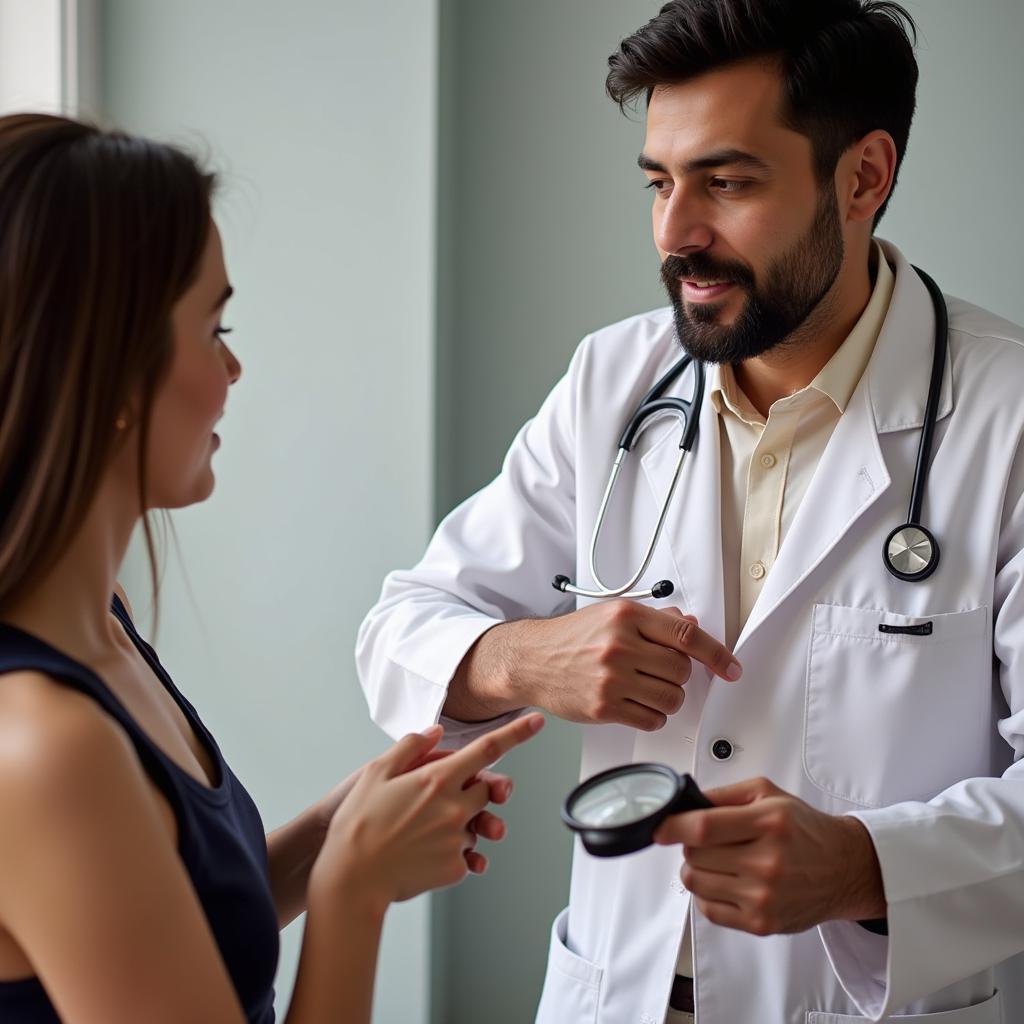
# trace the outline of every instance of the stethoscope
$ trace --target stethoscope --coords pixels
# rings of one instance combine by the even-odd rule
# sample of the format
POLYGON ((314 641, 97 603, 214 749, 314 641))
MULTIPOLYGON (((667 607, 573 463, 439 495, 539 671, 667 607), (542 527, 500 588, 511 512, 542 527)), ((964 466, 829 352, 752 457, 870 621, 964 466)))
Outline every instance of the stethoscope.
MULTIPOLYGON (((674 592, 674 585, 668 580, 657 581, 650 589, 633 590, 649 567, 686 459, 696 439, 705 383, 705 365, 688 354, 674 364, 656 383, 644 397, 622 433, 592 534, 589 559, 591 576, 599 589, 590 590, 575 586, 567 575, 556 575, 552 583, 556 590, 588 598, 666 598, 674 592), (619 587, 608 587, 599 576, 595 560, 601 529, 622 467, 636 442, 653 417, 667 412, 675 414, 682 422, 683 429, 678 456, 671 480, 641 565, 629 580, 619 587), (693 394, 690 400, 664 396, 666 392, 691 364, 694 370, 693 394)), ((914 268, 929 291, 934 308, 936 321, 933 359, 923 427, 918 452, 907 521, 890 532, 883 545, 883 563, 893 576, 904 582, 919 582, 929 577, 939 564, 940 550, 936 538, 920 521, 944 371, 948 329, 948 315, 943 295, 934 280, 919 268, 914 268)))

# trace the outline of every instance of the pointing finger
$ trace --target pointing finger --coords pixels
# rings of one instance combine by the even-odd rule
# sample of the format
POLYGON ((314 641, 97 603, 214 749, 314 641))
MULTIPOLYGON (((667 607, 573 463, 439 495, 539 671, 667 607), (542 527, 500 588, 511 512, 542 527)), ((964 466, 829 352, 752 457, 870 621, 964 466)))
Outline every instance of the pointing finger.
POLYGON ((695 617, 661 611, 656 611, 654 615, 647 616, 640 622, 640 633, 647 640, 675 650, 705 665, 717 675, 730 681, 737 681, 742 676, 742 668, 727 647, 699 627, 695 617))
POLYGON ((438 764, 439 770, 450 779, 455 778, 465 779, 481 772, 514 748, 532 738, 544 725, 544 716, 538 713, 531 713, 490 732, 477 739, 438 764))

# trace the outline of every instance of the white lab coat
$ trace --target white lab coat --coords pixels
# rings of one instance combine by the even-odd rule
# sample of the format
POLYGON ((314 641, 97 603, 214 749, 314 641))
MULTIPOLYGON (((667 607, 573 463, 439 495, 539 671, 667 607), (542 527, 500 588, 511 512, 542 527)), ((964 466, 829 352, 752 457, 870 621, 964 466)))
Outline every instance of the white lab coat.
MULTIPOLYGON (((888 905, 888 939, 850 922, 832 922, 797 935, 760 938, 713 925, 694 910, 679 880, 680 847, 657 847, 623 858, 600 860, 575 850, 569 907, 555 922, 538 1024, 662 1024, 686 913, 693 927, 699 1024, 833 1024, 866 1018, 973 1024, 1024 1021, 1019 960, 993 968, 1024 950, 1024 574, 1024 331, 960 300, 949 299, 949 350, 923 518, 941 543, 941 563, 931 579, 914 584, 897 581, 883 567, 882 541, 906 517, 932 361, 934 316, 927 291, 901 253, 884 244, 897 278, 891 306, 868 368, 841 418, 734 651, 745 669, 739 684, 720 681, 695 664, 682 710, 652 735, 616 725, 585 727, 581 777, 629 761, 661 761, 693 774, 706 789, 761 775, 827 813, 857 815, 876 843, 888 905), (883 635, 877 625, 933 622, 931 636, 883 635), (715 738, 729 738, 736 752, 723 763, 710 753, 715 738)), ((360 631, 356 656, 374 720, 394 737, 438 720, 450 678, 468 648, 484 630, 507 619, 557 615, 575 606, 549 582, 559 571, 592 586, 587 566, 592 528, 621 426, 650 385, 679 355, 669 310, 626 320, 586 338, 536 417, 516 436, 498 479, 447 516, 416 568, 392 573, 360 631)), ((675 603, 720 638, 724 624, 719 451, 716 413, 705 400, 697 439, 645 582, 672 579, 675 603)), ((643 455, 625 472, 605 528, 598 564, 605 580, 622 581, 639 565, 677 454, 677 421, 652 425, 643 455)), ((486 727, 446 723, 462 741, 486 727)), ((690 394, 689 374, 676 393, 690 394)))

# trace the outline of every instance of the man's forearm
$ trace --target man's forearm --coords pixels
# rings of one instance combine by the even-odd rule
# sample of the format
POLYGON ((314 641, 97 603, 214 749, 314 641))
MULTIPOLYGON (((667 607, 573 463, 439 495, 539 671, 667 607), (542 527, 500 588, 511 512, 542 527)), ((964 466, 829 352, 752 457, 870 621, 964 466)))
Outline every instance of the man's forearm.
POLYGON ((465 655, 449 685, 447 698, 442 710, 445 716, 464 722, 484 721, 532 705, 524 655, 528 648, 531 633, 537 625, 534 619, 499 624, 481 635, 465 655))

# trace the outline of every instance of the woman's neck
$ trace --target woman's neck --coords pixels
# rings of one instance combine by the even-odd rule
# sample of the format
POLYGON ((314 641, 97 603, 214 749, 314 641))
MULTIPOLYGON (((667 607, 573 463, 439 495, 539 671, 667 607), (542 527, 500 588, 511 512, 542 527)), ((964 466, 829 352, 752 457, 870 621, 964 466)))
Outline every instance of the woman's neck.
POLYGON ((90 664, 104 659, 119 642, 119 633, 109 612, 111 597, 138 515, 127 512, 125 502, 102 488, 86 517, 59 559, 34 585, 0 613, 1 620, 33 634, 72 657, 90 664))

